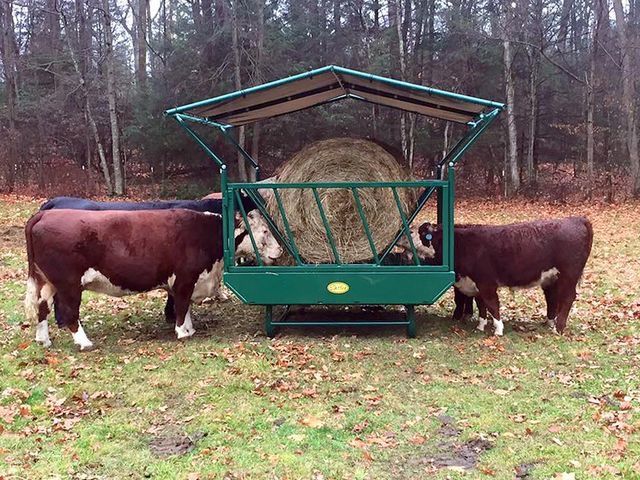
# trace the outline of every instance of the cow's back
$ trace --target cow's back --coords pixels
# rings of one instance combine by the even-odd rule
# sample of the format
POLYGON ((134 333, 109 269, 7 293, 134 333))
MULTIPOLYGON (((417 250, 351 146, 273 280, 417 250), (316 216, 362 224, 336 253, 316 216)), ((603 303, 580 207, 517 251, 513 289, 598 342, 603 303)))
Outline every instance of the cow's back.
POLYGON ((481 281, 485 279, 492 280, 497 279, 498 283, 507 286, 526 286, 539 280, 541 272, 548 272, 556 269, 563 275, 579 278, 583 270, 590 253, 593 235, 590 221, 584 217, 570 217, 561 219, 543 220, 505 225, 463 225, 455 227, 455 257, 456 271, 464 275, 469 275, 481 281))
POLYGON ((67 209, 93 211, 115 210, 122 211, 159 210, 176 209, 180 208, 201 212, 222 213, 222 201, 218 199, 186 200, 150 201, 134 202, 127 202, 121 201, 107 202, 97 201, 74 197, 56 197, 42 204, 39 210, 67 209))
POLYGON ((27 234, 31 244, 33 261, 52 283, 76 282, 90 269, 98 271, 124 290, 143 291, 162 286, 173 274, 196 278, 222 256, 220 217, 182 209, 150 211, 86 211, 57 209, 38 213, 27 234))

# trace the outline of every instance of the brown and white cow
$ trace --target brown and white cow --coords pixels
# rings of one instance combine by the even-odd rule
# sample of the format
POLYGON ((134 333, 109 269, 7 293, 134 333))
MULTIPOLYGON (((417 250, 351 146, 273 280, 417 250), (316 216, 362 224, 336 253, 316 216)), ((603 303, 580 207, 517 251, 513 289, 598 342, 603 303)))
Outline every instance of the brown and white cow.
MULTIPOLYGON (((75 343, 79 345, 81 350, 91 348, 93 344, 86 336, 79 319, 79 309, 83 290, 88 290, 115 296, 120 296, 164 288, 174 297, 176 318, 175 329, 178 338, 189 337, 195 333, 190 316, 190 303, 214 295, 219 284, 223 255, 221 215, 180 209, 148 211, 89 211, 60 209, 37 212, 28 222, 25 228, 29 270, 25 308, 29 320, 37 320, 36 341, 46 346, 50 345, 47 317, 54 306, 57 325, 70 328, 75 343)), ((264 263, 269 264, 283 253, 259 212, 253 211, 248 216, 250 227, 264 263)), ((253 252, 252 245, 242 222, 236 219, 236 253, 243 254, 253 252)))
MULTIPOLYGON (((455 288, 467 297, 475 297, 481 312, 485 306, 492 317, 496 335, 502 335, 504 327, 500 317, 497 287, 526 288, 539 286, 543 289, 547 304, 547 317, 558 333, 564 331, 570 310, 576 297, 576 289, 592 247, 593 233, 591 223, 585 217, 572 217, 562 219, 544 220, 505 225, 456 225, 454 232, 454 259, 457 278, 455 288)), ((434 262, 440 264, 442 256, 442 231, 428 223, 419 226, 418 232, 422 245, 435 248, 434 262)), ((481 316, 477 329, 484 331, 487 321, 486 316, 481 316)), ((460 303, 467 300, 457 294, 456 298, 460 303)), ((469 307, 457 305, 463 311, 469 307)))

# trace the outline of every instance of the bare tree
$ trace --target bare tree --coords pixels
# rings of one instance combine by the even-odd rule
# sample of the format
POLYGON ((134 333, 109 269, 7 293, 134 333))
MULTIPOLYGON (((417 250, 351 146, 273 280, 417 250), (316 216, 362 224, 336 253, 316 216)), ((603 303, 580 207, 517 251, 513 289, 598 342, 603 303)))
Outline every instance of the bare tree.
POLYGON ((622 60, 622 80, 623 86, 622 99, 622 103, 626 119, 626 146, 628 151, 631 174, 633 182, 633 193, 636 197, 640 196, 640 158, 638 142, 638 133, 636 117, 636 104, 637 100, 635 84, 635 74, 633 70, 633 54, 637 55, 637 51, 633 48, 632 36, 629 31, 629 27, 632 23, 631 12, 628 23, 625 19, 622 0, 613 0, 613 4, 616 20, 616 28, 618 35, 620 45, 622 60))
POLYGON ((506 158, 507 168, 507 194, 514 194, 518 192, 520 185, 516 121, 515 112, 515 82, 513 74, 513 59, 512 40, 511 38, 514 18, 511 5, 507 2, 505 9, 504 24, 502 28, 503 57, 506 98, 507 131, 508 135, 506 158))
POLYGON ((12 3, 10 2, 0 1, 0 34, 2 37, 0 40, 0 57, 2 60, 5 83, 5 88, 8 122, 8 155, 4 162, 5 180, 8 191, 13 191, 15 180, 15 174, 18 161, 18 147, 17 145, 19 133, 16 127, 18 89, 18 52, 14 27, 12 3))
POLYGON ((111 132, 113 176, 114 182, 114 193, 117 195, 124 195, 125 191, 123 165, 120 148, 120 138, 116 98, 117 94, 116 91, 114 61, 113 38, 109 0, 102 0, 102 15, 105 45, 105 54, 107 95, 109 107, 109 116, 111 132))
MULTIPOLYGON (((78 79, 78 85, 82 93, 84 101, 84 116, 94 140, 97 148, 100 167, 109 194, 114 194, 111 176, 105 151, 94 116, 89 97, 89 93, 86 80, 86 75, 81 66, 71 41, 72 36, 69 31, 69 25, 66 17, 63 12, 61 15, 65 33, 64 37, 66 41, 69 56, 71 60, 78 79)), ((76 2, 76 8, 80 9, 84 9, 84 2, 76 2)))
MULTIPOLYGON (((232 47, 234 59, 234 82, 236 90, 240 90, 242 87, 241 68, 241 47, 239 41, 238 0, 231 0, 232 12, 232 23, 231 27, 232 43, 232 47)), ((242 153, 239 150, 237 155, 238 169, 238 173, 241 180, 244 181, 248 181, 247 169, 245 159, 242 153)), ((238 145, 244 149, 246 140, 245 127, 241 125, 238 129, 238 145)))
MULTIPOLYGON (((256 21, 256 50, 254 62, 254 82, 258 84, 263 82, 263 72, 264 40, 264 18, 265 0, 257 0, 256 5, 257 10, 256 21)), ((254 122, 251 143, 251 155, 257 163, 259 160, 259 149, 261 130, 261 122, 254 122)), ((256 174, 255 169, 250 169, 249 176, 251 181, 255 181, 256 174)))

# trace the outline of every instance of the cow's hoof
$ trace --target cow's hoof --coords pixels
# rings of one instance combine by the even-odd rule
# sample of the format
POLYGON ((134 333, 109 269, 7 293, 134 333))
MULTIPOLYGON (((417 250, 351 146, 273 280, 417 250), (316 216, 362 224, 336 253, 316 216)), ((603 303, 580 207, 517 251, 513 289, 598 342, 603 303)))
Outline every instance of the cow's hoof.
POLYGON ((36 343, 37 343, 42 346, 42 347, 47 348, 51 347, 52 343, 50 340, 42 340, 36 339, 36 343))
POLYGON ((79 345, 80 352, 81 351, 90 351, 94 350, 95 347, 93 343, 89 341, 90 342, 79 345))
POLYGON ((195 331, 194 327, 189 327, 183 324, 184 325, 180 327, 176 326, 175 329, 176 334, 178 339, 181 339, 190 337, 194 335, 195 331))

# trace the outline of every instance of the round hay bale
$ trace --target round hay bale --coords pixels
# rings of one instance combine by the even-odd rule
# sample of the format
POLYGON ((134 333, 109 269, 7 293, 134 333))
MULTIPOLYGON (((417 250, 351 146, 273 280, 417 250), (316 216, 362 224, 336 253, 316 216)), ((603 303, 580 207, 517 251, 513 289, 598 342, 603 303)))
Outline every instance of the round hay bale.
MULTIPOLYGON (((277 183, 406 181, 410 177, 390 153, 381 146, 369 140, 346 138, 337 138, 315 142, 305 147, 282 165, 276 175, 277 183)), ((334 257, 312 188, 279 190, 285 212, 298 250, 305 261, 311 263, 334 263, 334 257)), ((329 224, 342 263, 362 262, 372 258, 371 248, 361 221, 351 189, 319 188, 317 191, 329 224)), ((391 188, 359 188, 358 193, 377 251, 381 252, 392 240, 402 223, 391 188)), ((415 206, 415 189, 399 188, 398 192, 404 212, 408 215, 415 206)), ((268 210, 284 234, 285 229, 274 195, 270 195, 266 198, 268 210)))

